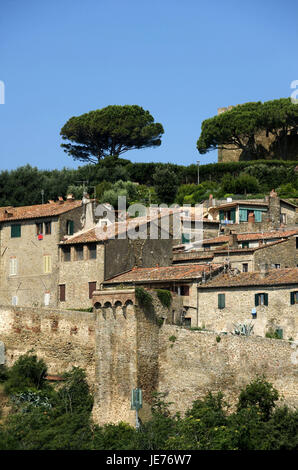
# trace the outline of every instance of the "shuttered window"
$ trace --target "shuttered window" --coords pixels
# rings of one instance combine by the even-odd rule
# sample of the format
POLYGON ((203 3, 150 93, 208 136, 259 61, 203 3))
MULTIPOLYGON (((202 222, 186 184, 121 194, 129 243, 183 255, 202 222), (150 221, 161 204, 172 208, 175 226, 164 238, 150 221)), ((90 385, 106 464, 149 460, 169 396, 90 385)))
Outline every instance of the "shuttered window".
POLYGON ((76 253, 75 259, 78 260, 83 260, 84 258, 83 245, 77 245, 79 246, 75 246, 75 255, 76 253))
POLYGON ((236 220, 236 209, 234 208, 235 209, 231 209, 230 214, 230 219, 234 224, 236 220))
POLYGON ((14 256, 14 258, 10 258, 9 273, 11 275, 16 275, 17 273, 17 260, 14 256))
POLYGON ((67 235, 73 235, 74 231, 74 222, 72 220, 68 220, 67 223, 67 235))
POLYGON ((14 238, 21 237, 21 225, 19 224, 13 224, 15 225, 11 225, 11 238, 14 238))
POLYGON ((89 299, 92 299, 92 295, 93 293, 96 289, 96 281, 94 282, 89 282, 89 299))
POLYGON ((61 301, 65 301, 66 299, 66 288, 65 284, 61 284, 60 286, 59 284, 59 300, 61 301))
POLYGON ((292 291, 294 292, 290 292, 290 303, 291 305, 298 304, 298 291, 292 291))
POLYGON ((52 269, 51 262, 51 256, 49 255, 44 255, 43 259, 44 261, 44 273, 51 273, 52 269))
POLYGON ((225 294, 218 294, 218 308, 221 309, 225 308, 225 294))
POLYGON ((259 293, 255 294, 255 306, 268 306, 268 294, 266 293, 259 293))
POLYGON ((96 249, 96 244, 89 244, 89 259, 96 259, 97 254, 96 249))

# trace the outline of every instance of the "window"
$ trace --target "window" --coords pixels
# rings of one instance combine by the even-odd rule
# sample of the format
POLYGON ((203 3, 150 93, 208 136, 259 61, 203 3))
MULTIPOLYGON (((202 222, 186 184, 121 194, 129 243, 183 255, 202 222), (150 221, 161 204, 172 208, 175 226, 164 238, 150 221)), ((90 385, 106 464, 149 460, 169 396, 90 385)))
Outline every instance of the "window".
POLYGON ((180 289, 180 295, 183 296, 189 296, 189 286, 181 286, 180 289))
POLYGON ((50 293, 48 292, 47 291, 44 295, 44 304, 45 306, 49 306, 50 302, 50 293))
POLYGON ((11 238, 14 238, 21 237, 21 225, 19 224, 13 224, 15 225, 11 225, 11 238))
POLYGON ((242 272, 248 272, 248 263, 243 263, 242 266, 242 272))
POLYGON ((294 292, 290 292, 290 303, 291 305, 298 304, 298 291, 292 291, 294 292))
POLYGON ((266 293, 259 293, 255 294, 255 306, 268 306, 268 294, 266 293))
POLYGON ((77 260, 83 260, 84 258, 83 245, 78 245, 76 246, 75 247, 75 255, 76 253, 75 258, 77 260))
POLYGON ((36 231, 37 235, 43 234, 43 223, 37 223, 36 226, 36 231))
POLYGON ((9 274, 10 275, 17 275, 17 259, 14 257, 12 257, 11 259, 10 257, 9 274))
POLYGON ((286 224, 286 214, 282 213, 280 215, 280 221, 282 224, 286 224))
POLYGON ((70 246, 64 246, 63 248, 62 246, 63 260, 64 262, 71 261, 71 250, 70 246))
POLYGON ((96 259, 97 252, 96 251, 96 244, 93 243, 89 245, 89 259, 96 259))
POLYGON ((46 236, 47 234, 51 234, 51 222, 45 222, 45 232, 46 236))
POLYGON ((242 248, 249 248, 249 242, 242 242, 242 248))
POLYGON ((280 269, 280 264, 276 264, 274 265, 276 269, 280 269))
POLYGON ((218 308, 221 309, 225 308, 225 294, 218 294, 218 308))
POLYGON ((191 318, 187 317, 188 318, 184 318, 183 323, 183 325, 190 328, 191 326, 191 318))
POLYGON ((89 299, 92 299, 93 292, 96 290, 96 281, 94 282, 89 282, 89 299))
POLYGON ((66 300, 66 286, 65 284, 61 284, 60 286, 59 284, 59 299, 61 302, 66 300))
POLYGON ((67 223, 66 227, 67 235, 73 235, 74 231, 74 222, 72 220, 68 220, 67 223))
POLYGON ((44 263, 44 273, 51 273, 52 271, 51 260, 51 256, 49 255, 44 255, 43 259, 44 263))
POLYGON ((298 249, 298 237, 296 237, 296 249, 298 249))
POLYGON ((18 297, 17 296, 13 296, 12 299, 12 304, 13 306, 17 306, 18 304, 18 297))

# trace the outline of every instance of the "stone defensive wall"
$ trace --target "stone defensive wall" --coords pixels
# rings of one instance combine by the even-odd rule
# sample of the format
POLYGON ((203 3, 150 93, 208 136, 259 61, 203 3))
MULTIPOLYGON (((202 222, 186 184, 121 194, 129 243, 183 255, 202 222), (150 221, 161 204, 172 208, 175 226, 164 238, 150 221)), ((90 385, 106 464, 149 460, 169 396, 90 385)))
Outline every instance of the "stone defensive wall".
POLYGON ((145 309, 138 306, 133 289, 98 292, 94 295, 94 313, 5 306, 0 307, 0 340, 5 344, 5 362, 9 367, 21 355, 31 350, 47 362, 49 374, 58 374, 75 366, 84 367, 95 398, 93 417, 98 424, 123 421, 135 425, 135 412, 130 409, 131 390, 137 386, 143 389, 143 408, 140 414, 142 421, 149 417, 152 393, 156 391, 167 393, 167 401, 173 402, 173 410, 184 412, 196 398, 202 397, 208 392, 222 391, 229 402, 234 404, 241 389, 258 375, 264 375, 279 391, 289 405, 298 406, 298 346, 288 341, 263 338, 255 336, 247 337, 192 330, 173 324, 172 308, 163 307, 157 300, 154 291, 152 306, 145 309))

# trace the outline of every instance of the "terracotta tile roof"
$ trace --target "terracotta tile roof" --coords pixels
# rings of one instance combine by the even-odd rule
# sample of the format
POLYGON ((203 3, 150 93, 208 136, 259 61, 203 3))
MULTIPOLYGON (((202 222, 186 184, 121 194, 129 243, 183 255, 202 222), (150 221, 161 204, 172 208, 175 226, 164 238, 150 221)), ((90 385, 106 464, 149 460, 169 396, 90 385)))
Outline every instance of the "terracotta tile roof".
POLYGON ((146 216, 133 218, 129 218, 125 221, 121 222, 116 222, 107 226, 102 227, 98 226, 87 231, 67 238, 67 239, 60 243, 63 244, 75 244, 80 243, 101 242, 113 238, 117 238, 119 235, 124 234, 130 229, 134 231, 133 227, 138 226, 139 228, 143 227, 152 221, 156 221, 168 216, 170 211, 172 214, 172 210, 167 210, 155 216, 146 216))
POLYGON ((210 265, 204 264, 187 264, 182 265, 175 265, 163 267, 135 268, 127 272, 114 277, 105 281, 103 284, 136 283, 147 283, 155 281, 164 281, 187 280, 197 279, 202 277, 203 272, 209 273, 211 269, 216 272, 223 268, 223 264, 214 264, 210 265))
MULTIPOLYGON (((284 238, 289 237, 293 235, 298 234, 298 229, 294 229, 290 230, 284 230, 265 232, 251 233, 247 233, 237 234, 237 242, 245 241, 249 241, 265 239, 284 238)), ((229 235, 223 235, 216 237, 212 238, 203 240, 201 244, 208 244, 225 243, 229 241, 229 235)))
POLYGON ((33 219, 37 218, 46 217, 56 216, 65 213, 83 205, 81 200, 68 200, 62 203, 60 202, 55 202, 51 203, 28 206, 16 207, 0 207, 0 222, 14 221, 16 220, 33 219))
POLYGON ((278 244, 288 241, 287 237, 279 240, 262 244, 260 246, 248 248, 229 248, 225 246, 218 247, 214 250, 208 251, 210 250, 206 250, 200 251, 192 250, 187 252, 183 251, 173 251, 173 260, 176 261, 191 259, 202 259, 206 258, 207 259, 214 258, 217 254, 238 253, 245 254, 254 252, 261 249, 265 249, 278 244), (186 256, 189 252, 190 256, 186 256))
POLYGON ((254 206, 259 206, 268 207, 268 203, 264 202, 259 202, 247 200, 243 200, 239 201, 234 201, 229 203, 225 203, 218 206, 214 206, 214 208, 218 209, 218 210, 227 208, 232 207, 236 207, 237 205, 254 206))
POLYGON ((206 282, 206 284, 200 286, 201 289, 210 288, 233 287, 241 286, 245 287, 250 286, 263 286, 267 285, 270 286, 292 284, 298 284, 298 268, 286 268, 284 269, 277 269, 271 270, 264 276, 259 272, 255 272, 239 273, 238 275, 234 275, 226 273, 219 274, 216 278, 206 282))

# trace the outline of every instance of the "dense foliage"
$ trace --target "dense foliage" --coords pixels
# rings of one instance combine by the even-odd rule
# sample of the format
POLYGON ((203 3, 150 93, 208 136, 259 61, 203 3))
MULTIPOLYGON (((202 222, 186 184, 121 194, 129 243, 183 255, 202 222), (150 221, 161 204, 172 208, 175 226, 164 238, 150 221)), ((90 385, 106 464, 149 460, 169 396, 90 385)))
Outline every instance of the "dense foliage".
POLYGON ((192 449, 207 450, 274 450, 278 449, 298 450, 298 410, 291 410, 286 406, 276 406, 279 395, 272 385, 262 377, 258 377, 241 391, 235 411, 230 410, 221 393, 214 394, 209 393, 204 397, 194 401, 184 417, 171 411, 171 403, 166 402, 166 394, 153 394, 150 420, 142 423, 139 432, 126 423, 108 424, 100 427, 94 424, 91 417, 93 399, 83 370, 75 367, 63 376, 64 380, 58 388, 40 381, 40 372, 44 373, 45 367, 44 362, 29 354, 20 357, 13 367, 7 370, 2 377, 11 405, 11 412, 0 425, 0 450, 93 450, 188 450, 192 449), (12 378, 20 380, 18 389, 6 385, 11 383, 12 378))
POLYGON ((298 107, 293 103, 289 97, 265 102, 253 102, 241 104, 234 107, 230 110, 219 114, 202 122, 201 135, 197 142, 197 149, 202 154, 218 148, 227 149, 232 145, 241 151, 240 159, 249 160, 264 158, 274 155, 281 159, 287 160, 291 157, 290 146, 294 147, 294 157, 297 161, 297 148, 298 138, 297 134, 298 128, 298 107), (258 141, 257 137, 260 132, 264 132, 266 137, 272 136, 272 143, 269 149, 258 141))
POLYGON ((227 191, 222 187, 223 179, 235 180, 244 174, 255 178, 253 187, 249 186, 245 187, 246 192, 257 189, 262 194, 266 194, 272 189, 278 189, 282 197, 297 197, 298 189, 298 173, 294 170, 298 163, 279 161, 257 161, 209 164, 200 166, 200 177, 201 185, 197 185, 197 165, 184 166, 180 165, 155 163, 135 163, 119 158, 107 157, 97 165, 85 165, 77 169, 47 170, 39 170, 29 165, 10 171, 0 171, 0 206, 16 206, 38 204, 42 202, 41 190, 44 190, 44 202, 50 199, 57 200, 58 196, 65 196, 72 192, 78 198, 82 197, 84 180, 87 190, 91 196, 97 196, 99 200, 103 201, 103 193, 110 190, 110 200, 115 200, 115 192, 125 189, 129 195, 129 200, 136 202, 154 203, 163 198, 165 187, 168 192, 165 196, 170 202, 187 203, 199 202, 208 197, 210 193, 217 197, 223 197, 227 191), (124 181, 130 183, 129 190, 123 186, 124 181), (160 179, 156 175, 161 169, 166 170, 161 173, 160 179), (171 178, 165 185, 163 181, 167 176, 171 178), (159 197, 154 188, 160 188, 159 197), (196 194, 184 201, 184 196, 188 196, 196 194), (115 183, 122 181, 115 189, 115 183))
POLYGON ((61 145, 65 152, 72 156, 74 160, 86 162, 96 163, 106 156, 112 156, 117 157, 127 151, 133 149, 139 149, 151 147, 156 147, 161 145, 161 137, 164 132, 162 125, 159 123, 154 123, 154 119, 149 112, 136 105, 127 105, 123 106, 113 105, 78 116, 73 117, 68 120, 61 130, 62 139, 70 141, 61 145))
POLYGON ((157 289, 156 292, 157 292, 157 296, 163 306, 169 308, 172 302, 172 294, 169 290, 161 289, 157 289))

